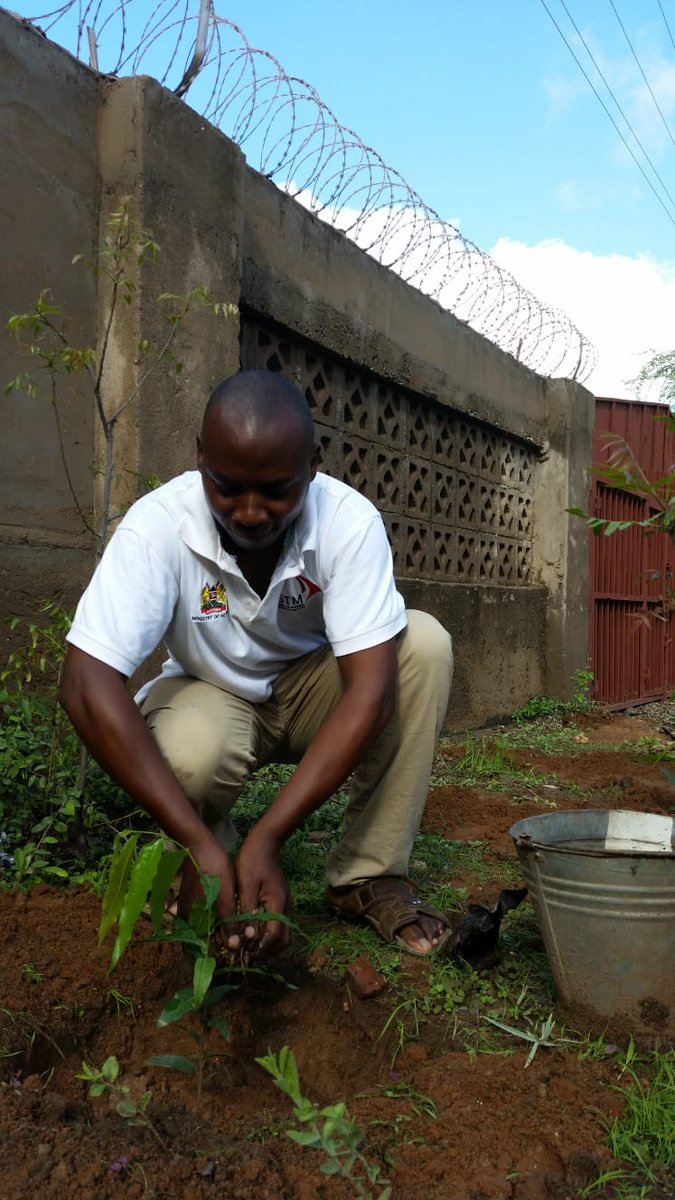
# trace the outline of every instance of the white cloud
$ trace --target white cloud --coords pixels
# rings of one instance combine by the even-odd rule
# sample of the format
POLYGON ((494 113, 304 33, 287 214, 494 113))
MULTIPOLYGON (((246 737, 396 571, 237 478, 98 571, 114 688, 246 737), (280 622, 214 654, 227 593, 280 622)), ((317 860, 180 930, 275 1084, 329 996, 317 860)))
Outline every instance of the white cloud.
POLYGON ((645 256, 634 258, 618 255, 601 256, 578 250, 559 240, 550 240, 531 246, 502 237, 490 252, 493 258, 543 301, 562 310, 597 347, 599 355, 597 367, 585 385, 597 395, 619 398, 634 398, 636 389, 630 383, 651 352, 675 349, 675 263, 659 263, 645 256))

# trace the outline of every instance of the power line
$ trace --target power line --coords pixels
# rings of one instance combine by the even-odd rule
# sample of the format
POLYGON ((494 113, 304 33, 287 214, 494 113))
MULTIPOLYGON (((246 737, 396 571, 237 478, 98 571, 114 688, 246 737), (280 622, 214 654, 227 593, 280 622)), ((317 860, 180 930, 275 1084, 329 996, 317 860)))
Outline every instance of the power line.
POLYGON ((640 62, 627 32, 614 3, 614 0, 610 0, 610 4, 612 8, 626 40, 637 66, 648 89, 655 106, 661 118, 662 122, 671 141, 675 146, 675 139, 668 125, 665 117, 648 80, 640 62))
POLYGON ((580 40, 613 101, 626 124, 634 140, 650 167, 656 179, 673 206, 675 206, 675 200, 664 182, 637 134, 599 66, 592 52, 570 12, 565 1, 561 0, 562 5, 580 40))
MULTIPOLYGON (((654 186, 617 123, 602 97, 595 86, 548 6, 545 0, 539 0, 605 112, 641 174, 671 223, 675 226, 675 218, 654 186)), ((671 203, 675 208, 675 201, 664 184, 644 149, 600 70, 569 12, 563 2, 565 10, 612 98, 632 134, 671 203)))
POLYGON ((660 10, 662 17, 667 30, 674 50, 675 50, 675 40, 674 38, 660 0, 657 0, 658 6, 660 10))

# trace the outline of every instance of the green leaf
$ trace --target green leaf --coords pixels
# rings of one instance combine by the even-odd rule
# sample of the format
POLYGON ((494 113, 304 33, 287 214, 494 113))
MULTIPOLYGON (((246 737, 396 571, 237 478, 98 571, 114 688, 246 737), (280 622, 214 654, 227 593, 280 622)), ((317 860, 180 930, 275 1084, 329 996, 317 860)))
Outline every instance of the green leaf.
POLYGON ((297 927, 286 915, 265 910, 262 911, 231 915, 228 919, 228 923, 233 922, 247 922, 274 921, 288 926, 289 928, 297 930, 297 927))
POLYGON ((195 1065, 191 1060, 184 1056, 176 1055, 162 1055, 150 1057, 146 1061, 146 1065, 152 1065, 175 1070, 185 1073, 195 1073, 196 1069, 195 1065))
POLYGON ((123 1118, 130 1118, 136 1116, 138 1112, 137 1106, 133 1101, 127 1100, 120 1100, 116 1106, 117 1111, 123 1118))
POLYGON ((340 1163, 332 1159, 327 1162, 321 1164, 319 1170, 326 1175, 337 1175, 340 1171, 340 1163))
POLYGON ((99 945, 103 942, 109 931, 117 920, 121 911, 127 886, 132 856, 134 852, 138 835, 134 834, 124 840, 121 836, 115 839, 108 882, 102 903, 102 913, 99 931, 99 945))
POLYGON ((222 984, 214 987, 210 988, 202 1003, 202 1007, 205 1011, 209 1009, 220 1000, 229 992, 238 990, 238 985, 228 984, 222 984))
POLYGON ((105 1061, 101 1069, 101 1074, 106 1081, 112 1083, 116 1081, 119 1073, 119 1063, 115 1056, 109 1056, 105 1061))
POLYGON ((212 908, 217 898, 223 881, 219 875, 201 875, 200 880, 204 893, 205 906, 208 910, 212 908))
POLYGON ((163 850, 162 839, 158 839, 142 848, 131 870, 128 889, 125 896, 119 918, 117 939, 113 948, 109 972, 113 970, 130 939, 137 920, 143 909, 152 885, 163 850))
POLYGON ((187 922, 180 918, 175 918, 172 929, 166 932, 158 933, 155 935, 153 940, 160 941, 175 942, 196 947, 203 954, 206 950, 206 943, 187 922))
POLYGON ((308 1146, 319 1146, 322 1142, 319 1134, 307 1131, 293 1130, 287 1130, 287 1136, 299 1145, 308 1146))
POLYGON ((152 886, 150 898, 150 910, 153 929, 156 933, 160 931, 167 899, 171 885, 186 855, 186 850, 182 848, 176 848, 164 853, 158 866, 152 886))
POLYGON ((282 1079, 285 1086, 284 1090, 288 1087, 288 1094, 294 1099, 295 1103, 299 1103, 302 1099, 300 1088, 299 1076, 295 1057, 292 1050, 287 1046, 283 1046, 279 1052, 279 1068, 282 1079))
POLYGON ((102 1082, 94 1082, 90 1084, 89 1093, 91 1097, 97 1097, 101 1095, 105 1092, 106 1088, 106 1084, 102 1082))
POLYGON ((224 1019, 220 1016, 214 1016, 208 1019, 209 1027, 217 1030, 226 1041, 229 1037, 229 1029, 224 1019))
POLYGON ((346 1110, 346 1106, 344 1102, 339 1102, 335 1104, 327 1106, 321 1109, 320 1115, 333 1122, 336 1122, 344 1117, 346 1110))
POLYGON ((194 1010, 199 1009, 202 1005, 209 988, 215 970, 216 962, 214 957, 209 956, 199 958, 195 961, 193 975, 194 1010))
POLYGON ((195 1010, 194 993, 192 988, 178 990, 169 1001, 161 1013, 157 1023, 159 1027, 163 1027, 180 1019, 186 1014, 195 1010))

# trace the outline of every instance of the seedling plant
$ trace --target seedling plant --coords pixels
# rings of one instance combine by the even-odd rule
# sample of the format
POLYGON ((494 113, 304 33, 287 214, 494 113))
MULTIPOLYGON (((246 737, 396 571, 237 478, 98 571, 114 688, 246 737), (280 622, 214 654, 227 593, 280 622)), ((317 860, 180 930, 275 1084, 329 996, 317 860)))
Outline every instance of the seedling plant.
POLYGON ((138 1098, 133 1097, 128 1086, 119 1081, 119 1062, 115 1056, 109 1056, 99 1069, 86 1061, 82 1062, 82 1070, 77 1077, 89 1083, 89 1095, 93 1098, 108 1093, 114 1101, 117 1111, 130 1125, 142 1127, 150 1131, 165 1152, 169 1150, 148 1112, 148 1107, 152 1098, 151 1090, 147 1090, 138 1098))
MULTIPOLYGON (((118 838, 114 848, 107 888, 103 898, 99 938, 101 944, 116 924, 117 932, 111 955, 110 972, 117 965, 147 904, 153 931, 152 940, 179 943, 194 966, 190 987, 179 989, 163 1008, 157 1022, 160 1029, 188 1017, 194 1022, 186 1030, 196 1045, 195 1058, 174 1054, 151 1056, 147 1064, 193 1074, 196 1080, 196 1108, 200 1110, 206 1066, 211 1059, 222 1057, 228 1052, 209 1050, 210 1035, 215 1032, 227 1041, 229 1034, 224 1018, 214 1009, 224 996, 238 987, 229 978, 236 973, 269 973, 261 968, 228 962, 223 968, 229 977, 227 982, 217 982, 218 960, 214 950, 218 936, 218 921, 215 906, 221 883, 220 876, 200 875, 203 896, 194 903, 187 920, 177 916, 170 916, 170 927, 165 929, 165 911, 171 885, 188 852, 179 846, 166 851, 161 837, 138 848, 138 834, 118 838)), ((261 912, 254 914, 237 914, 232 919, 233 923, 272 919, 286 921, 282 915, 261 912)))
POLYGON ((303 1128, 286 1130, 287 1136, 297 1144, 324 1151, 325 1160, 320 1167, 322 1174, 348 1179, 353 1186, 355 1195, 363 1200, 390 1200, 391 1188, 387 1185, 375 1193, 369 1189, 387 1182, 381 1178, 380 1168, 367 1160, 360 1150, 364 1135, 353 1122, 343 1102, 321 1108, 302 1094, 297 1065, 293 1051, 284 1045, 277 1055, 271 1054, 255 1059, 272 1077, 277 1087, 292 1100, 294 1118, 303 1128))

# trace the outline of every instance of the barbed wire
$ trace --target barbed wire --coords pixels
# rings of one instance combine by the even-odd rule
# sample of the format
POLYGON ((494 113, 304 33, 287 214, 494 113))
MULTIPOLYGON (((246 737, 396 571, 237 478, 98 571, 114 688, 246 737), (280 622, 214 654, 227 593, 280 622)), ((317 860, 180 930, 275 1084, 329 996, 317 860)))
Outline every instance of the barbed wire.
POLYGON ((245 150, 248 162, 320 218, 342 231, 366 253, 527 366, 545 375, 561 375, 582 381, 590 375, 597 361, 596 349, 563 312, 540 301, 509 273, 424 202, 408 183, 351 129, 341 124, 310 83, 288 74, 268 51, 252 48, 237 25, 216 14, 211 0, 159 0, 148 15, 146 0, 68 0, 57 8, 27 18, 74 53, 109 75, 150 74, 183 97, 189 92, 189 104, 245 150))

